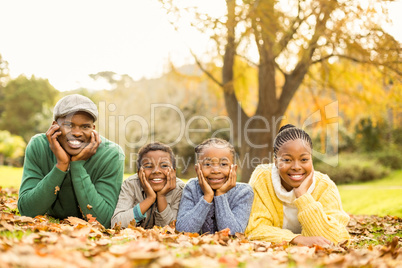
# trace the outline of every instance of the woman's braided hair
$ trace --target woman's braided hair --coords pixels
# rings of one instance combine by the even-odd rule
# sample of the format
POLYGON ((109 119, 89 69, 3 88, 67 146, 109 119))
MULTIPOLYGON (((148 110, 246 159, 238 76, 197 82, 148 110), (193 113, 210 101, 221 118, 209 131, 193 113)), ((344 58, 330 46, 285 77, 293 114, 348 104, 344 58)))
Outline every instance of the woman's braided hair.
POLYGON ((313 146, 312 141, 309 135, 303 130, 294 126, 295 125, 289 124, 285 124, 287 125, 282 126, 279 131, 274 141, 274 155, 275 159, 277 157, 277 153, 282 145, 287 142, 293 140, 300 139, 304 141, 308 144, 312 150, 313 146))
POLYGON ((205 140, 201 143, 195 147, 196 160, 198 160, 199 157, 203 150, 204 149, 208 147, 224 148, 228 148, 233 158, 233 162, 235 162, 236 154, 235 150, 233 145, 227 141, 223 139, 217 138, 210 138, 206 140, 205 140))

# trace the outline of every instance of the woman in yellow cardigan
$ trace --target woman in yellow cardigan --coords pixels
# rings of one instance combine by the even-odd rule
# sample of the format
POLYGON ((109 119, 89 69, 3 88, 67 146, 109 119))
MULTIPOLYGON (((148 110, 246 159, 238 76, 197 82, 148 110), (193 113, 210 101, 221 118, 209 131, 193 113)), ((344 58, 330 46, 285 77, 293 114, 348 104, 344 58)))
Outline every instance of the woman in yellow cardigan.
POLYGON ((281 128, 274 142, 274 164, 259 165, 252 174, 250 181, 254 191, 255 195, 249 222, 245 232, 249 239, 276 242, 288 241, 293 244, 312 246, 317 245, 324 246, 350 239, 346 226, 349 220, 348 214, 343 211, 339 193, 335 184, 327 175, 314 171, 312 159, 312 141, 308 134, 303 130, 288 124, 281 128))

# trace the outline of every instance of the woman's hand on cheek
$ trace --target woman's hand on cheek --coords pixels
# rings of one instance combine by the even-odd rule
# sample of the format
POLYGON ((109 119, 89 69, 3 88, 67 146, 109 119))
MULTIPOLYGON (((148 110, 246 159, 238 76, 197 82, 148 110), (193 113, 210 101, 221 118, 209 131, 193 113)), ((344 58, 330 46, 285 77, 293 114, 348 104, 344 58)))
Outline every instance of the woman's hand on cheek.
POLYGON ((297 199, 307 192, 309 188, 312 184, 313 183, 314 169, 312 169, 311 173, 307 176, 305 180, 301 183, 299 187, 295 188, 294 187, 294 192, 297 199))
POLYGON ((218 196, 227 193, 228 191, 236 186, 237 176, 237 172, 236 174, 237 169, 237 165, 231 165, 231 168, 228 177, 227 181, 220 187, 222 188, 217 189, 215 195, 218 196))
POLYGON ((214 195, 214 191, 213 190, 204 177, 199 163, 198 162, 195 166, 195 168, 200 186, 202 191, 204 194, 204 199, 209 203, 211 203, 213 199, 214 195))

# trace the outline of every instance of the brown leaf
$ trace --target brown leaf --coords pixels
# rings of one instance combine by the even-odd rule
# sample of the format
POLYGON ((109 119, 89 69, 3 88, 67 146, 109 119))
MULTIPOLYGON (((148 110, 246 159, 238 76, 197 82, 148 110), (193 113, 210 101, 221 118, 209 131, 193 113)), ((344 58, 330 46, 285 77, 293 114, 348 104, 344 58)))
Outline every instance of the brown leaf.
POLYGON ((246 240, 246 237, 244 233, 240 233, 236 232, 235 235, 238 239, 242 240, 246 240))
POLYGON ((35 222, 33 218, 25 216, 15 216, 15 222, 28 223, 33 223, 35 222))
POLYGON ((89 203, 87 206, 87 207, 89 210, 93 208, 92 207, 89 203))
POLYGON ((127 228, 136 229, 137 227, 136 226, 136 222, 134 218, 132 221, 130 221, 127 228))
POLYGON ((93 228, 86 226, 82 226, 81 224, 80 228, 76 228, 71 234, 71 236, 77 238, 82 237, 84 239, 91 233, 92 229, 93 228))
POLYGON ((0 231, 6 230, 10 231, 14 231, 15 228, 14 227, 12 224, 10 224, 3 220, 1 220, 0 223, 0 231))
POLYGON ((89 223, 93 223, 96 222, 96 217, 93 217, 92 214, 87 214, 86 217, 89 223))
POLYGON ((176 227, 176 220, 172 220, 174 221, 170 222, 169 227, 173 228, 174 230, 176 227))
POLYGON ((391 254, 391 255, 394 259, 398 256, 399 252, 399 247, 398 243, 399 241, 399 237, 395 236, 392 241, 388 242, 387 245, 386 245, 381 248, 381 253, 382 251, 381 257, 382 257, 387 254, 391 254))
POLYGON ((220 235, 225 236, 229 236, 230 232, 230 229, 228 228, 226 228, 218 232, 220 235))
POLYGON ((201 236, 197 233, 184 233, 185 235, 191 238, 191 237, 195 238, 193 237, 197 237, 201 236))
POLYGON ((347 249, 347 247, 349 244, 349 240, 342 240, 344 241, 340 241, 338 244, 338 246, 344 249, 347 249))
POLYGON ((13 214, 9 213, 1 213, 0 216, 0 220, 10 221, 14 221, 15 216, 13 214))
POLYGON ((119 223, 115 223, 115 224, 112 228, 115 234, 119 234, 122 229, 121 222, 117 222, 119 223))
POLYGON ((58 193, 60 191, 60 187, 58 186, 57 186, 55 188, 55 193, 53 194, 57 195, 57 191, 58 193))
POLYGON ((65 220, 68 222, 72 225, 75 226, 91 226, 88 222, 82 219, 75 217, 69 217, 65 220))
POLYGON ((231 256, 223 256, 218 259, 219 264, 220 263, 223 264, 227 267, 237 267, 239 263, 239 261, 235 258, 231 256))
POLYGON ((145 229, 137 226, 134 220, 127 229, 117 225, 112 229, 106 229, 91 215, 84 216, 89 222, 80 218, 70 217, 59 222, 44 214, 33 218, 19 216, 17 211, 10 211, 9 207, 16 207, 19 192, 0 188, 0 267, 119 267, 123 268, 136 266, 173 268, 188 267, 291 267, 402 267, 401 238, 396 237, 389 243, 390 234, 399 234, 402 230, 402 218, 390 216, 383 217, 375 216, 350 215, 351 219, 347 228, 351 231, 351 240, 343 241, 332 247, 302 247, 291 245, 287 242, 277 243, 250 240, 243 234, 236 233, 233 237, 227 229, 213 234, 179 233, 174 230, 174 221, 168 226, 145 229))
POLYGON ((313 245, 313 246, 315 250, 315 252, 322 251, 326 250, 325 249, 319 245, 313 245))

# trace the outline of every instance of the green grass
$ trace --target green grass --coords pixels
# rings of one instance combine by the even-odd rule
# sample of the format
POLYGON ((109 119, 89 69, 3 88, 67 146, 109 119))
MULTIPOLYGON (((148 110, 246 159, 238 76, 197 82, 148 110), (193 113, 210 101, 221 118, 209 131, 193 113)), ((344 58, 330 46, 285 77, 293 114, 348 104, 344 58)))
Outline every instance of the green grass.
POLYGON ((373 186, 378 186, 382 187, 391 186, 402 186, 402 170, 392 171, 387 177, 381 179, 368 182, 360 183, 356 183, 350 185, 359 186, 366 186, 364 187, 373 186))
POLYGON ((4 188, 10 188, 12 187, 18 189, 21 183, 21 181, 23 170, 22 168, 18 168, 6 166, 0 166, 0 186, 4 188))
POLYGON ((344 185, 338 186, 340 193, 344 210, 350 214, 363 215, 375 215, 382 216, 389 215, 402 217, 402 170, 398 170, 393 172, 383 179, 370 182, 344 185))
POLYGON ((12 231, 6 230, 2 230, 4 231, 0 231, 0 236, 3 237, 8 237, 6 238, 15 240, 13 239, 21 240, 22 238, 27 236, 31 234, 33 232, 30 230, 23 230, 25 231, 18 230, 12 231))
POLYGON ((402 189, 385 189, 379 190, 375 189, 353 190, 348 190, 340 189, 340 191, 343 207, 345 211, 351 214, 362 215, 376 215, 381 216, 390 215, 395 216, 402 217, 402 189))

